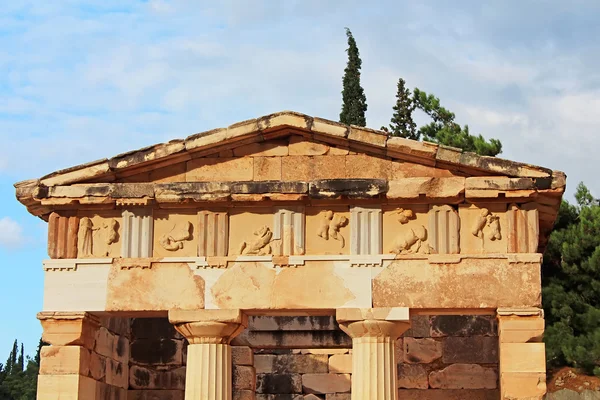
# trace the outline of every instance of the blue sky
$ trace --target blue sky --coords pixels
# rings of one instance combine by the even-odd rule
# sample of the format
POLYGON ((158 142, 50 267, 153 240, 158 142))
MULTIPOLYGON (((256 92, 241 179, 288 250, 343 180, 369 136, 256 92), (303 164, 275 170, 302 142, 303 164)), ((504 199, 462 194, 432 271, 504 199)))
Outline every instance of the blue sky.
POLYGON ((597 22, 600 2, 547 0, 433 1, 380 1, 368 6, 362 1, 223 1, 219 2, 169 1, 62 0, 49 2, 16 0, 5 3, 0 11, 0 188, 0 301, 3 308, 0 324, 0 363, 7 356, 14 338, 25 341, 26 352, 32 353, 42 330, 34 315, 41 309, 43 281, 41 262, 46 256, 46 223, 29 215, 14 198, 13 182, 40 176, 58 169, 281 110, 288 109, 335 120, 339 116, 341 79, 345 63, 345 26, 352 28, 363 59, 362 81, 368 100, 367 125, 376 128, 389 122, 398 77, 403 77, 409 85, 436 94, 462 124, 468 123, 472 132, 501 139, 504 147, 503 157, 563 170, 568 174, 568 199, 579 181, 584 181, 600 197, 600 182, 596 177, 600 162, 595 153, 600 146, 600 26, 597 22))

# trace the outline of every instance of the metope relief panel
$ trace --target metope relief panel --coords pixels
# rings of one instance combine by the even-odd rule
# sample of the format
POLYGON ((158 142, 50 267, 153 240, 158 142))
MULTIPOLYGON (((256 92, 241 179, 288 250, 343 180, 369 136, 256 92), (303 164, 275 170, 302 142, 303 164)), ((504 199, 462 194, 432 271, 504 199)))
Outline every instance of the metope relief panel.
POLYGON ((179 211, 175 213, 171 210, 158 210, 154 212, 154 230, 153 253, 155 257, 192 257, 197 255, 197 238, 195 233, 194 224, 197 219, 197 213, 191 211, 187 212, 179 211))
POLYGON ((506 232, 507 227, 506 212, 506 204, 495 204, 462 205, 459 206, 459 212, 461 223, 460 237, 462 253, 507 253, 507 247, 506 232))
POLYGON ((48 253, 49 257, 54 259, 77 258, 77 246, 79 223, 79 218, 75 216, 62 216, 54 212, 50 214, 48 221, 48 253))
POLYGON ((352 207, 350 219, 351 254, 357 255, 382 254, 382 210, 378 207, 352 207))
POLYGON ((273 254, 274 250, 280 243, 274 239, 273 220, 274 222, 273 211, 271 208, 248 208, 230 212, 229 219, 229 246, 228 255, 269 255, 273 254))
POLYGON ((152 257, 153 241, 153 231, 154 223, 152 215, 152 209, 141 209, 122 210, 122 228, 121 251, 121 257, 126 258, 141 258, 152 257))
POLYGON ((348 207, 337 206, 328 208, 312 207, 306 207, 306 235, 305 239, 306 243, 306 254, 316 255, 320 254, 327 255, 334 255, 349 254, 350 244, 350 228, 349 223, 350 215, 348 207))
POLYGON ((305 216, 303 207, 296 207, 292 208, 282 208, 276 209, 274 213, 273 230, 273 242, 272 246, 274 255, 301 255, 305 254, 305 216))
POLYGON ((399 207, 391 209, 385 209, 383 213, 383 252, 401 255, 412 254, 431 254, 432 250, 428 242, 429 233, 427 227, 427 206, 413 206, 409 207, 399 207))
POLYGON ((428 222, 429 231, 428 240, 433 253, 442 254, 456 254, 460 253, 460 220, 458 212, 453 207, 446 205, 440 206, 431 206, 429 211, 428 222))
POLYGON ((539 233, 539 216, 536 203, 529 203, 521 206, 515 204, 511 204, 508 209, 506 218, 507 222, 507 227, 506 231, 508 244, 508 253, 535 253, 538 251, 539 233))
POLYGON ((119 254, 119 240, 121 235, 120 231, 121 225, 118 216, 112 213, 99 214, 81 214, 79 220, 77 244, 78 249, 77 258, 90 258, 117 257, 119 254))
POLYGON ((228 248, 229 220, 228 212, 199 211, 198 214, 198 256, 226 256, 228 248))

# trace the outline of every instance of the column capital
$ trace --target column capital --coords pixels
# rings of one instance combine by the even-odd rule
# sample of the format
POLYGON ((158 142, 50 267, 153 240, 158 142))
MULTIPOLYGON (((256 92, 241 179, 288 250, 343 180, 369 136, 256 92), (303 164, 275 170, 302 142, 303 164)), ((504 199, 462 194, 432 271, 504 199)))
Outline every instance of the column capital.
POLYGON ((353 339, 367 337, 389 337, 395 339, 397 338, 410 328, 409 309, 405 307, 393 307, 389 308, 365 308, 361 309, 357 308, 336 309, 336 317, 341 329, 353 339))
POLYGON ((209 310, 204 309, 200 310, 173 310, 169 311, 169 320, 174 326, 176 330, 180 333, 188 340, 189 344, 229 344, 233 338, 243 331, 247 326, 247 316, 239 309, 234 310, 224 309, 226 310, 212 309, 209 310))
POLYGON ((47 343, 57 346, 65 346, 69 345, 82 346, 89 349, 93 348, 96 330, 100 327, 100 320, 96 315, 86 312, 41 312, 36 315, 41 323, 43 329, 42 340, 47 343))

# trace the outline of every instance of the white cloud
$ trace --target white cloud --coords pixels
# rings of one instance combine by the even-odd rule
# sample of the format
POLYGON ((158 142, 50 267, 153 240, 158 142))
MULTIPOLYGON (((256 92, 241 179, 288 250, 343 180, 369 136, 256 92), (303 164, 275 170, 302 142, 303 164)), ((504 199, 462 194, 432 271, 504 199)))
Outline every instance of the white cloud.
POLYGON ((23 228, 20 224, 9 217, 0 218, 0 245, 9 249, 14 249, 19 247, 24 244, 25 240, 23 233, 23 228))

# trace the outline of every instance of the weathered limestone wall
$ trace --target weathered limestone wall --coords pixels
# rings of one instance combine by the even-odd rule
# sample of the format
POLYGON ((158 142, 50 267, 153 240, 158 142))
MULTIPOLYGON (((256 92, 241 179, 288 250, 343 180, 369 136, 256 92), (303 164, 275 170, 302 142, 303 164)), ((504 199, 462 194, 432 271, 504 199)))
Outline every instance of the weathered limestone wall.
POLYGON ((128 400, 183 400, 185 387, 185 367, 187 342, 174 328, 169 322, 167 318, 132 318, 131 323, 131 352, 129 366, 129 381, 128 400))
POLYGON ((128 318, 96 318, 92 316, 81 318, 69 316, 70 324, 64 319, 57 320, 51 316, 40 316, 44 329, 44 340, 54 344, 42 347, 38 392, 38 399, 56 399, 63 398, 122 400, 127 400, 130 337, 128 318), (82 319, 85 327, 80 330, 82 319))

